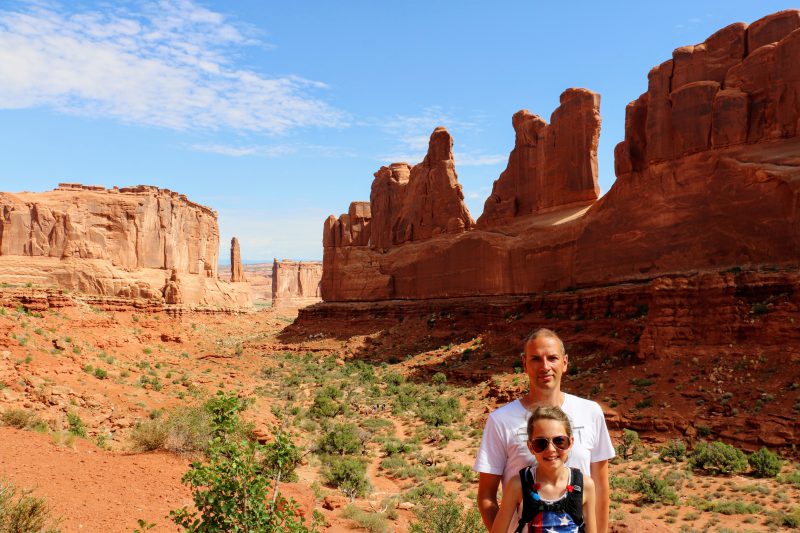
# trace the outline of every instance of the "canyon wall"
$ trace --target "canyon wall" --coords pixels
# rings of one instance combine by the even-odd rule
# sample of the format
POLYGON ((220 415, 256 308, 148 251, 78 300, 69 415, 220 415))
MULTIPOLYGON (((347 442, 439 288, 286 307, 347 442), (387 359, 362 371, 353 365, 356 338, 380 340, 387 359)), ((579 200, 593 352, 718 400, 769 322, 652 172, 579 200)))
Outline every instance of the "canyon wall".
POLYGON ((381 168, 375 175, 369 202, 353 202, 348 214, 325 221, 322 297, 331 302, 442 298, 497 295, 519 295, 647 280, 673 273, 765 265, 797 266, 800 248, 800 10, 790 10, 770 15, 750 25, 736 23, 717 32, 701 44, 675 49, 672 58, 650 71, 648 91, 626 107, 625 139, 615 149, 616 182, 607 194, 597 201, 597 141, 599 133, 599 96, 585 89, 567 89, 549 123, 523 110, 513 116, 516 143, 476 225, 464 207, 451 152, 452 141, 443 128, 434 130, 425 160, 414 167, 400 163, 381 168))
POLYGON ((0 193, 0 279, 12 283, 28 283, 114 297, 162 300, 168 304, 227 306, 247 306, 251 303, 246 289, 239 290, 217 279, 219 236, 216 212, 187 199, 184 195, 150 186, 111 189, 75 184, 60 184, 56 190, 39 193, 0 193))
POLYGON ((275 259, 273 263, 272 278, 272 307, 277 308, 284 308, 288 307, 301 308, 321 301, 320 292, 320 283, 323 271, 323 265, 319 262, 308 262, 285 260, 279 261, 275 259))

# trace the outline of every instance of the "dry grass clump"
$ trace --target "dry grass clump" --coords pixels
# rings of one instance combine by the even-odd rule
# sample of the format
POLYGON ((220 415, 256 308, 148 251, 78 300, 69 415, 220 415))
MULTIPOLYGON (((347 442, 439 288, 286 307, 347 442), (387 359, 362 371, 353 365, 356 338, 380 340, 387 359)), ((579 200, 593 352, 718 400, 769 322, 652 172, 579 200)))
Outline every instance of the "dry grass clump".
POLYGON ((59 533, 57 521, 51 517, 49 509, 44 499, 31 496, 30 491, 20 491, 13 485, 0 479, 0 531, 14 533, 59 533))
POLYGON ((180 407, 170 412, 166 418, 160 416, 138 423, 135 427, 131 437, 137 449, 147 451, 162 449, 178 453, 204 452, 208 449, 212 431, 211 416, 205 406, 196 406, 194 407, 180 407))

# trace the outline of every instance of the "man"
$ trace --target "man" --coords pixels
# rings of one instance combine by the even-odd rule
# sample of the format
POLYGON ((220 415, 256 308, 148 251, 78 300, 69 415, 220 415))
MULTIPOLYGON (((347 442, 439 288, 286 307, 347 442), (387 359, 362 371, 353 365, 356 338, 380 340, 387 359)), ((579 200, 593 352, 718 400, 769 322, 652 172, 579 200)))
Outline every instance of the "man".
MULTIPOLYGON (((552 330, 538 329, 529 336, 524 346, 523 367, 529 379, 529 392, 524 396, 494 411, 488 418, 479 451, 473 468, 480 473, 477 503, 485 526, 490 530, 499 509, 497 497, 499 484, 504 485, 524 467, 535 462, 527 447, 526 423, 531 411, 539 405, 558 406, 570 417, 575 441, 566 465, 579 468, 593 479, 596 487, 596 520, 599 533, 606 533, 608 525, 609 502, 608 460, 615 455, 602 410, 597 403, 561 392, 561 379, 568 366, 568 358, 562 341, 552 330)), ((516 529, 519 516, 515 516, 509 531, 516 529)))

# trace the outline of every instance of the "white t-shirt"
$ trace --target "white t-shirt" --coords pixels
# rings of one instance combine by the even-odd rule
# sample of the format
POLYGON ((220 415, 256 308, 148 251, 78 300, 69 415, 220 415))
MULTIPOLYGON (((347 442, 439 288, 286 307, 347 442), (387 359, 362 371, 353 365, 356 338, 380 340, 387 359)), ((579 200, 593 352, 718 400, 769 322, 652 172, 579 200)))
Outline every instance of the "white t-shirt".
MULTIPOLYGON (((527 447, 527 422, 531 413, 524 408, 520 400, 515 400, 491 413, 486 423, 481 444, 473 468, 476 472, 501 475, 503 488, 522 468, 537 463, 527 447)), ((595 402, 565 393, 561 408, 569 417, 572 427, 574 443, 566 462, 568 466, 578 468, 587 476, 591 476, 590 463, 611 459, 615 453, 605 422, 601 407, 595 402)), ((516 527, 518 519, 516 514, 508 531, 513 531, 516 527)))

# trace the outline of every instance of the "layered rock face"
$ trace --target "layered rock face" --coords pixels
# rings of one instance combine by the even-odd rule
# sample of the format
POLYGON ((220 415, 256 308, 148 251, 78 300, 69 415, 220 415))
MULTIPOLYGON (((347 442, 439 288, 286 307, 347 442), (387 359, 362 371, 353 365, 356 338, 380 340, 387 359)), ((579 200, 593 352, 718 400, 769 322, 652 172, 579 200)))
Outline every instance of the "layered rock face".
POLYGON ((241 282, 246 281, 241 259, 240 246, 237 238, 233 237, 231 241, 231 273, 230 278, 231 282, 241 282))
POLYGON ((316 303, 321 301, 320 290, 320 284, 322 276, 323 266, 320 262, 305 262, 286 260, 279 261, 275 259, 273 263, 272 278, 272 306, 276 308, 289 307, 299 308, 316 303))
MULTIPOLYGON (((408 224, 408 205, 435 206, 439 194, 430 187, 415 186, 415 168, 396 164, 376 172, 369 209, 370 239, 349 240, 335 233, 340 220, 329 218, 325 226, 323 297, 326 301, 367 301, 523 294, 613 284, 702 269, 722 270, 736 266, 797 265, 800 247, 800 10, 791 10, 773 14, 749 25, 738 23, 722 29, 700 44, 676 49, 672 58, 650 71, 648 91, 627 107, 625 139, 615 150, 616 183, 604 197, 592 203, 597 194, 596 148, 599 125, 597 96, 587 90, 567 90, 549 124, 523 110, 514 116, 516 140, 508 166, 496 183, 476 227, 449 211, 437 220, 438 231, 417 232, 416 228, 432 226, 408 224)), ((448 143, 433 140, 422 166, 439 159, 448 143)))
POLYGON ((584 89, 570 89, 561 94, 560 105, 552 115, 549 126, 543 119, 524 110, 517 112, 513 117, 512 122, 516 136, 514 148, 509 157, 507 168, 494 183, 492 193, 485 202, 484 211, 478 221, 478 227, 487 228, 508 222, 515 217, 539 214, 571 206, 583 206, 592 204, 600 194, 597 182, 597 149, 600 131, 599 95, 584 89))
POLYGON ((110 189, 76 184, 61 184, 56 190, 40 193, 0 193, 0 278, 12 282, 21 281, 70 289, 91 294, 128 298, 165 299, 170 303, 201 304, 223 306, 250 305, 246 291, 236 291, 217 280, 219 236, 216 212, 172 191, 149 186, 110 189))

